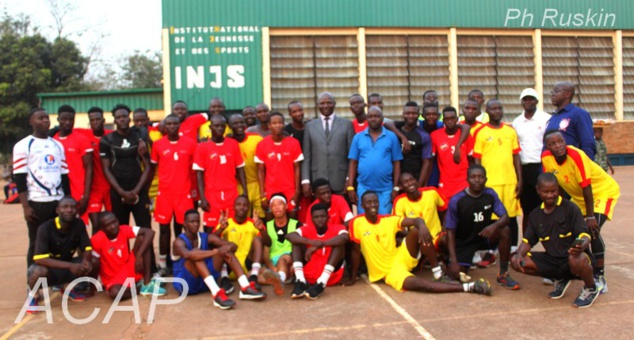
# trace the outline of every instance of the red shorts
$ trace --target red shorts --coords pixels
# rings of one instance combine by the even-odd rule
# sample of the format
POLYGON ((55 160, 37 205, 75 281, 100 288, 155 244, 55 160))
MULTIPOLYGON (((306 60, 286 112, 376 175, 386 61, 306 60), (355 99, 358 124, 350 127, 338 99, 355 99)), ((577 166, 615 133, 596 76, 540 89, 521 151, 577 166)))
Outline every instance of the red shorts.
POLYGON ((184 224, 184 215, 186 211, 194 208, 193 202, 190 196, 186 194, 175 195, 158 192, 155 202, 154 217, 157 223, 162 224, 170 224, 173 216, 177 224, 184 224))
POLYGON ((116 285, 123 285, 127 278, 133 277, 135 283, 140 281, 143 277, 143 275, 135 272, 135 263, 136 259, 134 255, 135 254, 131 254, 129 260, 121 267, 119 272, 111 278, 107 280, 103 275, 101 276, 103 285, 105 286, 106 291, 112 287, 116 285))
MULTIPOLYGON (((319 278, 322 274, 328 259, 325 257, 317 257, 313 255, 313 257, 309 262, 305 264, 303 269, 306 280, 309 284, 315 284, 319 278)), ((343 277, 344 271, 344 266, 342 265, 339 269, 335 270, 331 275, 328 281, 327 286, 332 286, 336 285, 340 282, 343 277)))
POLYGON ((210 206, 210 211, 203 214, 204 226, 209 227, 215 227, 218 223, 221 211, 227 211, 228 209, 229 214, 227 217, 234 217, 234 204, 235 200, 238 196, 237 186, 235 189, 226 191, 205 192, 205 196, 210 206))
POLYGON ((110 187, 106 188, 96 188, 90 192, 87 211, 89 213, 97 213, 102 211, 102 208, 105 208, 106 211, 111 211, 112 209, 110 198, 110 187))

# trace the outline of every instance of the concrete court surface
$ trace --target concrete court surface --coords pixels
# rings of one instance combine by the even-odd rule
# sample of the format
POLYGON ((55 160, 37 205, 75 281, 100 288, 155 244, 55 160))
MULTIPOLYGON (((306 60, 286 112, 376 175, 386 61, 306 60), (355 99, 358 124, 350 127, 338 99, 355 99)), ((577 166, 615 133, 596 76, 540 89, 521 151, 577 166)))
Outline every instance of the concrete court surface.
MULTIPOLYGON (((136 323, 133 312, 115 312, 107 325, 102 323, 111 305, 103 292, 81 303, 67 302, 73 318, 87 318, 95 308, 100 308, 97 318, 84 326, 70 323, 61 311, 62 299, 59 293, 52 293, 51 300, 53 324, 48 324, 45 312, 27 316, 19 323, 14 323, 25 300, 25 256, 27 245, 27 235, 20 205, 0 205, 0 226, 4 235, 0 240, 0 286, 4 289, 0 303, 0 334, 1 338, 26 339, 88 338, 92 339, 253 338, 421 338, 453 339, 458 338, 486 339, 507 337, 515 339, 568 338, 594 338, 633 339, 632 323, 634 317, 634 255, 634 229, 630 226, 634 216, 634 167, 617 167, 615 176, 621 187, 622 195, 617 205, 614 220, 605 224, 603 235, 607 245, 606 274, 609 284, 609 293, 600 296, 591 308, 579 310, 571 306, 583 283, 575 280, 562 300, 550 300, 545 296, 553 287, 541 285, 541 279, 515 273, 511 274, 523 285, 520 291, 509 291, 495 284, 497 268, 481 269, 470 272, 473 277, 483 277, 493 282, 494 288, 493 297, 462 293, 437 295, 411 292, 398 293, 382 283, 372 285, 360 280, 354 287, 331 287, 316 301, 303 300, 293 301, 289 297, 291 287, 287 287, 285 296, 275 297, 270 286, 264 289, 269 295, 265 302, 237 301, 237 292, 231 296, 239 303, 235 310, 223 311, 213 307, 209 293, 191 297, 176 305, 157 305, 153 324, 146 323, 151 299, 139 296, 140 323, 136 323)), ((168 295, 162 299, 175 299, 177 293, 170 287, 168 295)), ((428 278, 432 275, 427 270, 417 274, 428 278)), ((132 306, 128 300, 121 305, 132 306)))

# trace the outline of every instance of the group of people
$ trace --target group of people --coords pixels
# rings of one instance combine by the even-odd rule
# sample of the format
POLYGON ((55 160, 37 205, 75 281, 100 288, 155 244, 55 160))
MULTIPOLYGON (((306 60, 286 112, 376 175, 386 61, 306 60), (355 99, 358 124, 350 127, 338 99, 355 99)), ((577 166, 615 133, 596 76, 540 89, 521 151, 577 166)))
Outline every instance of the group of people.
MULTIPOLYGON (((291 298, 318 299, 329 285, 353 285, 363 269, 371 282, 383 280, 394 289, 440 293, 463 292, 491 295, 492 287, 486 279, 471 280, 470 269, 500 264, 496 282, 507 289, 518 290, 521 285, 509 275, 509 269, 555 281, 551 299, 562 298, 572 279, 582 279, 585 285, 573 305, 588 308, 601 292, 608 291, 604 271, 605 246, 600 233, 604 222, 610 219, 619 196, 619 185, 592 160, 597 152, 589 113, 573 104, 574 84, 563 82, 552 88, 551 100, 556 109, 552 116, 536 108, 540 99, 535 89, 525 88, 519 99, 525 111, 510 124, 505 124, 503 104, 495 97, 486 102, 482 91, 472 90, 460 111, 450 105, 440 109, 435 90, 425 92, 422 105, 412 101, 404 103, 401 122, 384 118, 382 97, 375 93, 368 96, 368 105, 359 93, 349 97, 352 122, 335 114, 336 98, 326 91, 317 98, 318 117, 305 122, 303 103, 293 100, 288 105, 289 124, 281 112, 271 112, 266 103, 244 108, 242 114, 227 115, 221 98, 211 99, 208 112, 190 114, 186 103, 178 100, 160 123, 150 124, 146 110, 117 105, 112 109, 115 131, 104 129, 104 111, 96 106, 88 110, 90 129, 74 128, 75 110, 66 104, 58 109, 58 127, 51 130, 48 113, 42 108, 32 110, 29 121, 34 133, 14 145, 14 175, 29 232, 28 269, 30 305, 38 305, 38 279, 47 278, 49 285, 61 287, 80 276, 100 277, 110 297, 130 298, 138 289, 143 295, 164 295, 161 277, 172 275, 180 279, 173 288, 191 294, 210 291, 214 306, 227 310, 236 304, 227 296, 234 291, 233 279, 239 283, 239 299, 264 299, 263 284, 273 285, 276 295, 284 294, 284 283, 293 283, 291 298), (151 213, 159 225, 158 258, 154 255, 151 213), (411 273, 417 266, 431 268, 431 281, 411 273), (530 251, 540 241, 546 252, 530 251), (521 243, 517 216, 523 215, 521 243), (89 239, 86 226, 91 223, 93 236, 89 239), (129 225, 132 213, 136 226, 129 225)), ((70 288, 69 296, 78 301, 94 293, 94 285, 70 288)))

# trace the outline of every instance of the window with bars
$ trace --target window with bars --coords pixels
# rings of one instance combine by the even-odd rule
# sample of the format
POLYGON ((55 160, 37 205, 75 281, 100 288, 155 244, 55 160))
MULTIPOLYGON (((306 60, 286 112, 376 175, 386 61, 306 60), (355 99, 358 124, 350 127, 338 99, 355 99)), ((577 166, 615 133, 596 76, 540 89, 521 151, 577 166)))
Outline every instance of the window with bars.
POLYGON ((407 35, 397 36, 379 35, 366 37, 366 53, 368 93, 378 93, 382 95, 384 104, 384 115, 392 117, 400 117, 403 105, 408 101, 415 101, 422 105, 424 92, 428 90, 435 90, 439 96, 438 100, 441 105, 449 105, 450 97, 449 63, 448 54, 448 41, 446 35, 407 35))
POLYGON ((534 87, 534 58, 532 38, 527 36, 458 36, 457 44, 458 54, 458 75, 460 104, 464 102, 472 89, 479 89, 484 93, 485 99, 497 98, 503 103, 505 114, 504 121, 511 121, 523 111, 519 100, 519 95, 524 88, 534 87))
POLYGON ((623 47, 623 120, 634 120, 634 37, 625 37, 622 39, 623 47))
MULTIPOLYGON (((615 119, 614 97, 615 93, 613 51, 613 43, 611 37, 542 37, 542 56, 544 92, 548 93, 557 82, 569 81, 576 85, 576 94, 572 102, 588 111, 594 119, 615 119)), ((545 108, 553 107, 545 104, 545 108)))
POLYGON ((336 98, 338 108, 335 113, 343 117, 351 117, 352 115, 348 108, 348 99, 351 94, 358 92, 358 53, 356 36, 272 36, 270 40, 271 70, 271 84, 272 108, 285 113, 288 102, 295 100, 301 101, 304 105, 307 118, 318 115, 315 103, 320 93, 327 91, 332 93, 336 98))

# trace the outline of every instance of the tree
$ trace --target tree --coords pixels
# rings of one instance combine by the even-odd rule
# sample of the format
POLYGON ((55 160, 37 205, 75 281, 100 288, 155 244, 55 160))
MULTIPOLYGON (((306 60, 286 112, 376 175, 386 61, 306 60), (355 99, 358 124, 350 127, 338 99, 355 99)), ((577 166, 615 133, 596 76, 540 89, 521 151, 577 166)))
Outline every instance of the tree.
POLYGON ((162 69, 161 54, 157 52, 152 53, 148 51, 144 54, 137 50, 133 53, 135 54, 125 57, 122 69, 123 72, 121 78, 123 86, 127 88, 157 88, 162 87, 162 69))
MULTIPOLYGON (((47 92, 72 91, 78 91, 83 89, 82 80, 86 72, 87 60, 72 41, 59 37, 52 42, 46 40, 31 23, 28 17, 11 18, 6 13, 0 24, 0 152, 5 153, 11 152, 14 143, 30 133, 31 129, 28 125, 28 113, 30 109, 39 106, 38 93, 47 92)), ((53 110, 57 108, 47 108, 53 110)))

